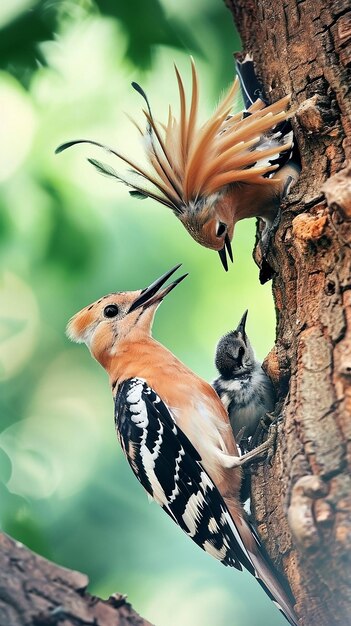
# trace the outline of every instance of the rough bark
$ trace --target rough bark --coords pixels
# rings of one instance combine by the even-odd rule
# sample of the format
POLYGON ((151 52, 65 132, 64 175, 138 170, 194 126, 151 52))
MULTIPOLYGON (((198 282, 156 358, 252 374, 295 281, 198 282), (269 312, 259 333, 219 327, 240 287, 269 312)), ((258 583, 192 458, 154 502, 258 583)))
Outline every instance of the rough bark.
POLYGON ((251 52, 266 92, 272 101, 290 92, 297 111, 293 124, 302 158, 303 170, 299 183, 284 204, 281 221, 267 258, 273 271, 273 292, 277 316, 277 343, 266 359, 266 367, 276 383, 279 394, 281 423, 274 457, 271 466, 260 466, 255 473, 252 491, 255 515, 260 533, 269 552, 289 581, 297 602, 297 612, 304 626, 345 626, 351 624, 351 488, 350 482, 351 394, 351 169, 348 165, 351 149, 351 85, 349 68, 351 63, 351 9, 349 0, 285 0, 279 3, 268 0, 226 0, 242 37, 244 52, 251 52))
POLYGON ((134 611, 123 596, 116 594, 104 601, 87 593, 86 589, 89 581, 86 575, 60 567, 31 552, 21 544, 14 541, 5 535, 0 533, 0 626, 152 626, 134 611))

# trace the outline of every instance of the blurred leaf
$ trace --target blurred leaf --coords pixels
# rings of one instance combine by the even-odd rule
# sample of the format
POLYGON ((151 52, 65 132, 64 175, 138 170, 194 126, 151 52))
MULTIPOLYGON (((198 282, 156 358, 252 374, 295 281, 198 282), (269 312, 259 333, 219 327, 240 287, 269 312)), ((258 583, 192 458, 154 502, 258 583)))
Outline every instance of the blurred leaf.
POLYGON ((150 68, 152 59, 154 45, 164 45, 193 52, 202 55, 202 51, 191 31, 185 24, 185 20, 167 17, 159 0, 134 0, 134 2, 109 0, 95 0, 102 14, 116 18, 121 21, 125 29, 128 40, 127 55, 134 64, 144 70, 150 68))
POLYGON ((0 68, 7 70, 19 77, 24 84, 28 85, 31 74, 37 68, 39 64, 45 64, 45 57, 40 53, 39 43, 52 39, 56 25, 56 9, 54 3, 43 0, 39 0, 32 8, 28 9, 17 16, 9 23, 4 25, 0 31, 0 68))
POLYGON ((11 476, 12 468, 12 464, 10 458, 2 448, 0 446, 0 481, 4 483, 7 483, 11 476))
POLYGON ((49 558, 53 555, 41 525, 36 522, 33 516, 30 503, 22 497, 12 493, 0 481, 0 525, 3 531, 11 535, 34 551, 49 558))
POLYGON ((41 184, 47 193, 50 199, 51 220, 51 229, 48 235, 46 254, 47 261, 58 266, 71 274, 78 274, 83 272, 88 268, 92 266, 94 262, 94 253, 98 239, 98 232, 95 233, 95 239, 89 224, 84 225, 76 223, 73 213, 69 211, 63 198, 60 194, 57 188, 53 186, 49 180, 42 180, 41 184))
MULTIPOLYGON (((81 21, 91 13, 94 5, 90 2, 74 2, 74 0, 38 0, 32 7, 22 12, 0 29, 0 68, 8 71, 14 75, 28 88, 33 71, 41 65, 46 65, 46 59, 40 45, 44 42, 55 40, 62 24, 79 16, 81 21)), ((153 49, 157 45, 164 45, 187 50, 201 54, 201 49, 191 32, 180 19, 167 19, 159 0, 137 0, 133 2, 106 0, 96 0, 96 6, 102 15, 114 18, 121 22, 126 32, 128 42, 127 55, 132 63, 144 70, 150 69, 153 49)))
POLYGON ((6 242, 9 238, 11 234, 11 224, 6 210, 4 205, 1 202, 0 207, 0 241, 2 242, 6 242))
POLYGON ((26 324, 25 320, 18 320, 10 318, 0 318, 0 342, 5 340, 13 335, 18 333, 22 331, 26 324))

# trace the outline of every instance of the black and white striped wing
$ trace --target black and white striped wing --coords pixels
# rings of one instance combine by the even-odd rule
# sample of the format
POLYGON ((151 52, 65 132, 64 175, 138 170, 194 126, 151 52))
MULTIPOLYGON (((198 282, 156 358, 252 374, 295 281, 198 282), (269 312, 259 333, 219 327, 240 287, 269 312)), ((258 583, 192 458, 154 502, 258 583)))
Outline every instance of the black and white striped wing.
POLYGON ((203 467, 198 453, 189 440, 176 424, 169 409, 143 379, 134 378, 123 382, 118 389, 115 401, 115 419, 117 434, 125 455, 134 473, 147 492, 152 496, 183 530, 189 536, 203 549, 226 565, 242 569, 241 564, 254 574, 253 566, 223 499, 213 482, 203 467))
MULTIPOLYGON (((243 60, 236 59, 236 71, 239 79, 243 100, 247 110, 259 97, 266 105, 270 105, 264 93, 263 87, 256 75, 253 61, 251 56, 247 54, 243 60)), ((298 169, 300 169, 301 161, 290 121, 286 120, 277 125, 267 136, 266 142, 262 142, 262 148, 267 147, 267 142, 285 143, 292 139, 292 145, 290 149, 283 151, 273 159, 268 157, 267 162, 271 165, 278 165, 280 169, 290 161, 298 169)), ((265 162, 258 160, 252 167, 265 162)), ((245 111, 244 116, 251 114, 245 111)), ((273 174, 267 174, 268 177, 273 174)))

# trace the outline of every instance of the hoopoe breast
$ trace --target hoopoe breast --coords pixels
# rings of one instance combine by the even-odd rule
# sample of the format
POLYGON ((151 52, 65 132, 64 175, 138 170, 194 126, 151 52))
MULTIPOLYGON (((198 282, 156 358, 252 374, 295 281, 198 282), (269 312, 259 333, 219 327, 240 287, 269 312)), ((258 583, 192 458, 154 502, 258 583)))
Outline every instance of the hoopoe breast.
POLYGON ((144 338, 142 342, 121 346, 115 362, 116 367, 110 378, 121 382, 126 379, 136 377, 144 379, 169 408, 177 424, 194 446, 201 456, 204 467, 223 494, 236 496, 240 488, 241 478, 241 469, 226 467, 226 460, 233 456, 238 456, 238 452, 231 429, 227 413, 213 388, 189 369, 168 350, 151 338, 144 338))
POLYGON ((240 488, 241 480, 241 470, 237 467, 227 467, 232 456, 238 456, 238 452, 227 415, 223 407, 218 405, 217 401, 213 401, 211 395, 198 394, 192 387, 191 395, 186 404, 179 408, 168 404, 177 423, 198 451, 202 459, 202 464, 226 500, 236 499, 240 488))

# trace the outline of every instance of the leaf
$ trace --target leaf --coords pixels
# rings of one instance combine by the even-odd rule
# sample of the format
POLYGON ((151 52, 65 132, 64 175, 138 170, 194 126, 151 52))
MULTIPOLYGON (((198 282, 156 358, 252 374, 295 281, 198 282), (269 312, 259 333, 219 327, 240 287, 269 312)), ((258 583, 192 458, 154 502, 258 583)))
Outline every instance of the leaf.
POLYGON ((12 470, 12 463, 10 458, 4 450, 0 446, 0 481, 6 484, 9 480, 11 476, 12 470))
POLYGON ((2 317, 4 318, 0 318, 0 342, 6 341, 9 338, 21 332, 27 323, 25 319, 21 320, 20 319, 6 318, 2 317))

